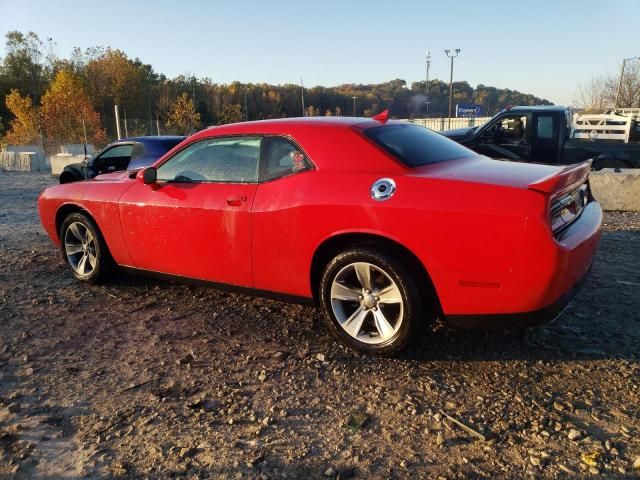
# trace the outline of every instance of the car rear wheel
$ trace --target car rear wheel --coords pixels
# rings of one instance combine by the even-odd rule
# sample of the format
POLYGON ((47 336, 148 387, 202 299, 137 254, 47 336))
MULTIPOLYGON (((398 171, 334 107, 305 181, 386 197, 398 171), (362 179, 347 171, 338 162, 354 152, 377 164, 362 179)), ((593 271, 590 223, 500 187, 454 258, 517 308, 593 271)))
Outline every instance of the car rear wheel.
POLYGON ((104 240, 94 223, 89 217, 81 213, 73 213, 66 217, 61 228, 61 246, 63 257, 71 269, 74 276, 81 281, 92 284, 97 283, 104 280, 112 265, 112 261, 104 240))
POLYGON ((399 353, 416 334, 421 315, 422 303, 415 281, 403 266, 393 258, 370 248, 355 248, 339 254, 325 267, 320 284, 320 301, 326 324, 334 336, 347 346, 362 353, 373 355, 390 356, 399 353))

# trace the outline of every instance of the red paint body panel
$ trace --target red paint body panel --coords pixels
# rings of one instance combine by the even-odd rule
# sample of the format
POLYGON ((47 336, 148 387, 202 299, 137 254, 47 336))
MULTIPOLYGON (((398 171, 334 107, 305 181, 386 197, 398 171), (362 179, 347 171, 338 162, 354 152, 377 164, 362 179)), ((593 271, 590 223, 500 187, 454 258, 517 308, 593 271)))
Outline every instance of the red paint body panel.
POLYGON ((120 199, 119 210, 123 231, 132 260, 132 266, 146 270, 248 287, 252 287, 251 262, 251 210, 256 184, 201 183, 197 184, 167 184, 159 188, 153 188, 140 182, 134 182, 133 186, 126 191, 120 199), (238 199, 240 205, 230 206, 227 200, 238 199))
POLYGON ((588 167, 566 168, 495 161, 477 155, 411 169, 392 157, 360 133, 364 129, 382 124, 371 119, 317 118, 242 123, 209 129, 192 136, 155 164, 159 165, 184 146, 207 137, 248 134, 288 136, 300 145, 314 164, 314 169, 260 183, 145 184, 125 174, 104 175, 93 180, 50 187, 40 196, 39 205, 43 225, 54 241, 58 242, 55 220, 59 208, 70 203, 86 210, 96 220, 117 263, 138 268, 311 298, 311 264, 315 251, 328 239, 346 233, 365 233, 392 239, 413 253, 429 273, 445 315, 520 313, 538 310, 555 302, 581 279, 591 264, 600 237, 602 214, 597 202, 590 202, 564 239, 556 241, 550 229, 549 204, 555 194, 585 180, 588 167), (379 203, 370 196, 371 183, 384 176, 395 180, 398 189, 391 199, 379 203), (244 198, 238 204, 226 200, 244 198))

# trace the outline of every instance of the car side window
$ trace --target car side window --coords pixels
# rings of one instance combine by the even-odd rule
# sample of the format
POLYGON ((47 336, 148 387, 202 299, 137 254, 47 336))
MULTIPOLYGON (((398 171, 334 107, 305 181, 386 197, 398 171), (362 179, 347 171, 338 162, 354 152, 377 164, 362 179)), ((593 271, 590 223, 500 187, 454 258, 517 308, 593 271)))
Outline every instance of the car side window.
POLYGON ((177 153, 157 169, 157 180, 172 182, 212 182, 253 183, 258 181, 258 166, 260 154, 260 137, 243 136, 239 137, 209 138, 192 144, 177 153))
POLYGON ((483 135, 484 139, 499 144, 517 144, 524 141, 526 139, 527 119, 526 115, 511 115, 501 117, 486 129, 483 135))
POLYGON ((92 161, 95 175, 126 170, 130 162, 133 145, 131 144, 122 144, 120 145, 116 145, 103 152, 92 161))
POLYGON ((125 145, 118 145, 111 148, 104 152, 100 157, 102 159, 117 157, 131 157, 132 153, 133 145, 129 144, 125 145))
POLYGON ((311 164, 306 156, 295 144, 285 137, 271 136, 263 137, 262 143, 261 170, 260 180, 265 181, 274 179, 311 168, 311 164))
POLYGON ((554 117, 546 115, 544 116, 539 116, 537 119, 537 137, 543 139, 550 139, 554 137, 554 127, 553 123, 554 117))

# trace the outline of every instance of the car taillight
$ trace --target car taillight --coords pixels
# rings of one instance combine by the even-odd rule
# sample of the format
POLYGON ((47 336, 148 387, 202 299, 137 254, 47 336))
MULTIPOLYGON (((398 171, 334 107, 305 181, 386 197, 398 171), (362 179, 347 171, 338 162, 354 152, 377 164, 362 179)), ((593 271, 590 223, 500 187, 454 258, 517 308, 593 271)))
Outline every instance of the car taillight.
POLYGON ((590 196, 588 184, 586 183, 573 191, 565 194, 552 200, 550 210, 551 226, 555 237, 561 237, 562 235, 572 222, 576 220, 582 212, 584 208, 590 201, 590 196))

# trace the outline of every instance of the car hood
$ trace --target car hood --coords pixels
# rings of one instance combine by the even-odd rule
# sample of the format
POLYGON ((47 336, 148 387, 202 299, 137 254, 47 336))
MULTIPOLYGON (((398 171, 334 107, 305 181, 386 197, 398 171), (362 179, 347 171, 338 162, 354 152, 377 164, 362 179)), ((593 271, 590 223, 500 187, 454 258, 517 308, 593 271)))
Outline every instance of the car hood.
POLYGON ((447 130, 440 132, 439 133, 448 138, 456 140, 457 139, 461 139, 472 136, 476 128, 477 127, 465 127, 467 128, 462 128, 447 130))
POLYGON ((555 166, 498 160, 494 160, 483 156, 478 155, 465 158, 428 165, 416 168, 412 174, 421 177, 454 179, 521 188, 527 188, 531 184, 558 173, 562 171, 562 167, 555 166))
POLYGON ((111 181, 111 182, 124 180, 129 178, 132 172, 128 171, 118 171, 116 172, 107 173, 99 175, 91 179, 91 181, 103 182, 106 181, 111 181))

